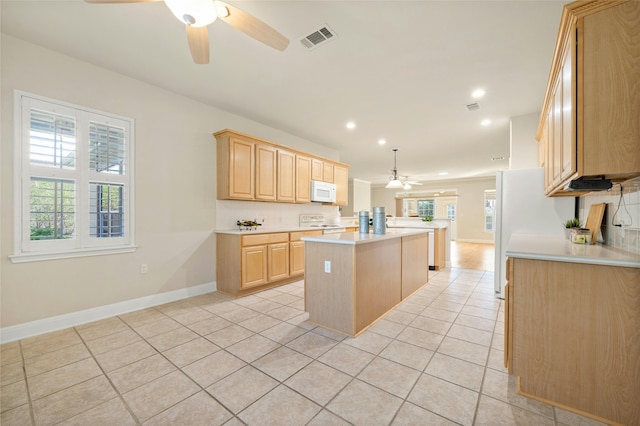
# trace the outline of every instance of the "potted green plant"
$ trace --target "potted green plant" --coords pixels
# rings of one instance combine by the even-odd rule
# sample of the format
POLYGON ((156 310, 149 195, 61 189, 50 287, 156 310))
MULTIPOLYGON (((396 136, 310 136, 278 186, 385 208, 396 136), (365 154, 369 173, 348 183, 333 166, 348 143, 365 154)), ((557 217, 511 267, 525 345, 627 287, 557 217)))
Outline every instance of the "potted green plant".
POLYGON ((577 218, 573 218, 571 219, 566 221, 564 225, 565 229, 565 235, 567 239, 570 239, 571 231, 571 229, 575 228, 579 228, 581 227, 581 223, 579 219, 577 218))

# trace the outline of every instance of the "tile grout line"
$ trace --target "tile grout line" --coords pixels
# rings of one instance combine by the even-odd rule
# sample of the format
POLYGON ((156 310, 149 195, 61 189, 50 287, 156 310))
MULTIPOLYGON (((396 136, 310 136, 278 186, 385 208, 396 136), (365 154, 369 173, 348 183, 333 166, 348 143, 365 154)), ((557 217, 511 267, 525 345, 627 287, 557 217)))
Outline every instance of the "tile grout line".
MULTIPOLYGON (((95 353, 90 349, 82 335, 78 331, 75 327, 73 327, 76 332, 81 340, 83 344, 102 373, 102 374, 109 383, 112 388, 117 395, 120 400, 124 405, 129 413, 136 423, 137 425, 141 425, 141 423, 129 405, 126 401, 121 393, 116 387, 107 373, 97 359, 95 353)), ((139 334, 127 323, 117 316, 119 320, 124 322, 131 330, 139 336, 139 334)), ((83 414, 79 412, 77 415, 70 418, 63 420, 69 420, 78 415, 83 414)), ((83 413, 88 411, 86 409, 83 413)))
POLYGON ((35 410, 34 408, 28 381, 27 378, 26 364, 23 349, 23 345, 22 340, 18 341, 18 346, 20 350, 20 358, 22 365, 22 369, 24 377, 26 391, 28 400, 30 417, 32 425, 36 425, 35 416, 35 410))
POLYGON ((494 321, 494 327, 492 331, 492 335, 489 344, 489 350, 487 354, 487 358, 485 361, 480 387, 478 393, 478 397, 474 414, 472 422, 472 426, 476 424, 480 407, 480 401, 482 398, 485 380, 491 354, 491 351, 493 347, 493 343, 495 336, 495 328, 498 322, 498 319, 500 315, 500 306, 496 313, 494 321))
MULTIPOLYGON (((363 373, 378 358, 406 367, 419 372, 418 376, 404 398, 400 398, 400 404, 394 412, 389 424, 394 422, 405 404, 411 403, 408 399, 422 376, 425 375, 432 376, 425 371, 433 361, 435 354, 437 354, 444 340, 447 336, 461 341, 478 345, 479 344, 464 338, 453 337, 449 335, 457 320, 461 318, 463 311, 467 306, 475 309, 492 310, 480 306, 468 305, 472 299, 477 300, 480 305, 482 300, 483 292, 477 292, 482 288, 488 287, 488 284, 482 282, 483 278, 489 275, 485 271, 480 277, 474 278, 475 282, 472 286, 470 291, 463 290, 465 301, 461 304, 453 300, 440 300, 440 301, 457 304, 462 306, 458 311, 449 311, 455 313, 455 317, 450 321, 448 326, 442 338, 433 351, 406 341, 398 340, 398 336, 410 327, 417 330, 433 332, 428 330, 411 325, 420 317, 441 321, 440 319, 429 316, 421 315, 430 307, 441 309, 448 311, 448 309, 432 305, 437 302, 440 297, 447 295, 455 298, 461 297, 460 293, 452 292, 448 292, 462 273, 458 272, 455 277, 446 283, 438 281, 434 284, 438 286, 433 290, 438 290, 437 295, 433 297, 436 292, 428 296, 420 295, 418 296, 429 299, 428 303, 417 313, 400 309, 400 305, 393 309, 405 314, 414 316, 407 324, 388 320, 388 321, 401 327, 394 337, 374 330, 367 330, 375 335, 384 337, 390 340, 374 354, 366 350, 364 351, 374 356, 352 376, 348 374, 350 377, 348 382, 343 386, 323 405, 318 404, 310 398, 290 387, 285 382, 295 375, 302 371, 315 361, 327 367, 340 371, 342 371, 318 359, 338 345, 343 343, 348 346, 360 350, 364 350, 345 342, 317 332, 318 327, 307 329, 289 321, 302 315, 304 311, 289 305, 298 304, 300 300, 295 300, 291 301, 287 304, 273 301, 273 297, 280 297, 276 295, 271 298, 261 298, 262 300, 271 302, 281 306, 265 312, 250 308, 252 304, 246 305, 235 303, 238 308, 243 308, 253 311, 256 315, 241 321, 233 320, 228 320, 224 317, 219 315, 204 308, 202 304, 189 302, 189 299, 174 302, 162 306, 169 306, 173 304, 177 306, 181 303, 188 305, 188 309, 195 308, 201 309, 210 313, 213 317, 222 319, 230 323, 218 331, 222 330, 235 325, 249 331, 251 335, 241 339, 225 347, 220 347, 204 335, 190 328, 190 326, 198 322, 183 323, 175 319, 171 314, 153 307, 153 310, 160 313, 164 317, 176 322, 182 328, 194 333, 197 337, 193 339, 178 344, 161 351, 153 345, 144 337, 128 322, 119 316, 115 317, 126 325, 127 329, 132 331, 144 342, 154 350, 153 354, 136 361, 137 362, 148 358, 157 354, 161 355, 163 359, 169 362, 176 369, 173 371, 179 371, 195 384, 199 390, 155 414, 151 418, 155 417, 180 404, 187 399, 202 391, 219 404, 232 416, 227 422, 235 420, 244 423, 239 417, 239 415, 281 385, 315 405, 320 407, 320 410, 314 414, 308 422, 312 422, 325 410, 335 416, 348 423, 350 422, 327 408, 346 388, 357 380, 396 398, 399 396, 376 385, 370 383, 359 378, 359 375, 363 373), (183 369, 203 358, 191 362, 185 366, 180 367, 172 361, 163 353, 169 350, 201 338, 220 348, 213 353, 221 351, 242 361, 244 366, 216 380, 214 384, 227 378, 246 366, 256 369, 267 376, 275 380, 277 384, 271 389, 256 399, 237 413, 234 412, 223 404, 187 374, 183 369), (254 365, 254 363, 263 358, 282 348, 283 346, 299 354, 311 358, 311 361, 287 376, 282 381, 272 376, 254 365), (392 359, 385 358, 382 354, 393 342, 399 342, 430 351, 432 354, 428 361, 422 369, 417 369, 405 365, 392 359), (245 361, 229 351, 228 348, 257 335, 263 337, 276 344, 276 347, 263 354, 258 358, 249 362, 245 361), (329 339, 334 342, 334 345, 316 356, 312 357, 291 347, 287 346, 289 343, 310 333, 329 339), (304 333, 285 343, 281 342, 260 334, 275 327, 281 326, 283 324, 287 324, 293 327, 300 328, 304 333), (279 322, 266 329, 258 332, 252 330, 240 324, 242 322, 259 315, 265 315, 278 321, 279 322), (288 307, 302 312, 302 313, 286 320, 269 315, 268 312, 282 307, 288 307)), ((486 357, 484 361, 482 376, 477 394, 472 420, 472 424, 477 423, 480 407, 480 401, 484 390, 487 372, 490 363, 492 351, 497 350, 493 346, 499 337, 496 330, 502 307, 501 301, 493 319, 493 325, 487 351, 486 357)), ((103 367, 97 360, 96 355, 87 345, 87 341, 76 327, 72 327, 76 335, 78 335, 85 348, 89 353, 94 361, 98 366, 102 374, 110 384, 134 420, 140 425, 140 422, 124 399, 122 394, 118 391, 103 367)), ((22 362, 22 367, 26 385, 31 419, 32 423, 36 425, 33 403, 26 372, 26 366, 23 349, 23 341, 20 341, 20 354, 22 362)), ((229 302, 233 303, 237 300, 221 298, 210 304, 224 303, 229 302)), ((460 384, 434 376, 439 379, 455 385, 475 392, 474 390, 460 384)), ((552 409, 552 420, 555 425, 558 425, 556 409, 552 409)), ((446 418, 444 416, 427 409, 417 404, 417 406, 441 418, 446 418)), ((299 296, 291 294, 296 290, 289 292, 280 292, 284 295, 291 295, 292 297, 301 298, 299 296)), ((174 331, 170 330, 148 337, 151 338, 174 331)), ((460 324, 458 326, 476 329, 477 327, 460 324)), ((168 373, 159 377, 153 379, 150 383, 172 373, 168 373)), ((454 356, 443 354, 441 355, 461 360, 463 359, 454 356)), ((467 282, 458 282, 464 287, 470 283, 467 282)), ((151 320, 137 326, 138 328, 144 324, 154 322, 151 320)), ((100 337, 106 337, 116 332, 106 334, 100 337)), ((75 417, 89 410, 76 414, 71 418, 75 417)), ((473 314, 464 314, 468 316, 477 317, 473 314)), ((487 331, 483 327, 476 330, 487 331)), ((422 288, 426 288, 429 285, 426 283, 422 288)), ((476 318, 486 319, 485 317, 479 316, 476 318)), ((530 413, 532 411, 522 408, 530 413)), ((509 402, 504 403, 511 405, 509 402)), ((105 352, 109 352, 115 348, 105 352)), ((260 303, 260 301, 254 303, 260 303)))

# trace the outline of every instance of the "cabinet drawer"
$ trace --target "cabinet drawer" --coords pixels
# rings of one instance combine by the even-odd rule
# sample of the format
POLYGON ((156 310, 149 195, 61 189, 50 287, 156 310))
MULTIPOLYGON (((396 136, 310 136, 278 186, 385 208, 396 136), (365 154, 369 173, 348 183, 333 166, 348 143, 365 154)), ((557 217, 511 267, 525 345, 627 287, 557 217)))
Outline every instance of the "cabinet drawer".
POLYGON ((299 231, 291 232, 290 235, 289 241, 293 242, 298 241, 303 237, 313 236, 317 236, 322 235, 322 231, 320 230, 310 230, 308 231, 299 231))
POLYGON ((267 244, 280 243, 289 242, 289 233, 274 233, 272 234, 268 234, 246 235, 242 236, 241 243, 242 246, 264 245, 267 244))

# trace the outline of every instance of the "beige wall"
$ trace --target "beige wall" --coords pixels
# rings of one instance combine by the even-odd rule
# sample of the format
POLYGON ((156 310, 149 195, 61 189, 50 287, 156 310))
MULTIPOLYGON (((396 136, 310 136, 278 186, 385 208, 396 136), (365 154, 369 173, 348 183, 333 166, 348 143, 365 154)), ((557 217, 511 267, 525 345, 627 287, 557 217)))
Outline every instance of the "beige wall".
POLYGON ((1 328, 208 283, 215 282, 215 233, 216 217, 215 140, 211 134, 226 127, 337 160, 335 151, 150 85, 7 36, 3 34, 1 79, 2 133, 0 196, 1 219, 0 232, 1 328), (13 93, 15 89, 129 117, 135 118, 135 185, 136 243, 139 249, 134 253, 12 264, 8 257, 13 253, 13 93), (141 276, 139 266, 148 263, 149 273, 141 276))
POLYGON ((495 189, 495 177, 487 177, 489 178, 447 180, 432 182, 424 182, 422 186, 413 188, 413 191, 398 191, 378 186, 372 187, 372 206, 384 206, 387 213, 396 215, 396 194, 413 198, 419 197, 421 191, 432 193, 435 190, 457 190, 457 220, 456 241, 465 242, 493 242, 493 233, 484 231, 484 190, 495 189))

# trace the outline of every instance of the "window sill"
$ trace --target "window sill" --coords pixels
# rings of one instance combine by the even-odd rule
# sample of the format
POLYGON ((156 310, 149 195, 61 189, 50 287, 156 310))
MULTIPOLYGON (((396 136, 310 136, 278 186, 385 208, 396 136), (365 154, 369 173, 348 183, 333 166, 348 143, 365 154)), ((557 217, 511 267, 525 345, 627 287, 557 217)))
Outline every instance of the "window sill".
POLYGON ((62 252, 35 252, 18 254, 9 256, 12 263, 20 263, 42 261, 92 256, 93 256, 128 253, 136 252, 138 246, 118 246, 106 248, 104 247, 85 249, 64 251, 62 252))

